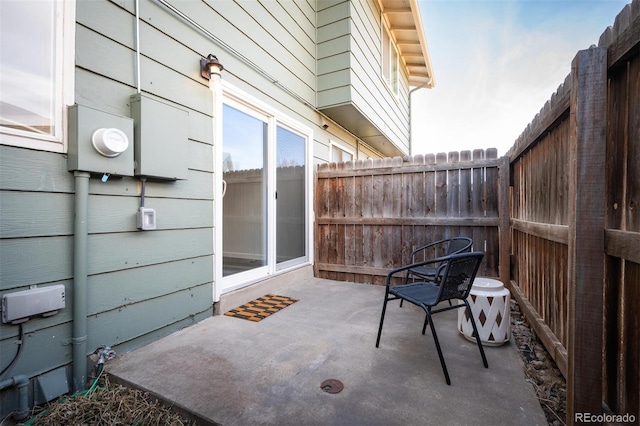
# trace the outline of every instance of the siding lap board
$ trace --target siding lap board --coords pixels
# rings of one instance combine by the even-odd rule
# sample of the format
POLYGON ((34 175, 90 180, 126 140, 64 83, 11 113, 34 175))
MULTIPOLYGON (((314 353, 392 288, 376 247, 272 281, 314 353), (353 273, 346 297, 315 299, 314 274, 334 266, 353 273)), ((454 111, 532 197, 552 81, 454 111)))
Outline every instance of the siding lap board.
POLYGON ((169 262, 139 267, 131 269, 93 275, 89 277, 89 283, 92 295, 88 309, 88 315, 95 315, 144 301, 146 299, 153 299, 206 284, 210 282, 213 263, 211 256, 202 256, 169 262))
MULTIPOLYGON (((246 13, 237 3, 229 1, 208 3, 198 2, 182 2, 176 3, 179 10, 218 37, 223 41, 260 66, 269 74, 275 77, 280 81, 285 81, 289 88, 312 104, 314 99, 314 90, 304 82, 313 81, 315 65, 305 66, 279 43, 275 42, 268 44, 268 49, 263 46, 263 41, 273 38, 268 32, 255 23, 254 18, 246 13), (241 28, 231 22, 243 23, 241 28)), ((217 56, 223 64, 234 55, 220 52, 217 56)), ((237 73, 238 71, 225 65, 226 72, 237 73)), ((209 40, 207 50, 211 50, 211 44, 209 40)), ((174 33, 175 38, 183 35, 174 33)))

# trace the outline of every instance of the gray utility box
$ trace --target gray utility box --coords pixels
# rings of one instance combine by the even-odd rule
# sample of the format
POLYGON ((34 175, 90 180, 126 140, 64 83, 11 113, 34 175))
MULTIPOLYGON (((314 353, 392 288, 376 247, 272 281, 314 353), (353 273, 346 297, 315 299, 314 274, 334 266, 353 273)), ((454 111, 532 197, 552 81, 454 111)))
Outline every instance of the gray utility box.
POLYGON ((64 285, 53 285, 51 286, 39 287, 7 294, 3 295, 2 300, 2 322, 5 323, 13 322, 18 323, 23 322, 36 315, 50 316, 65 308, 65 289, 64 285))
POLYGON ((135 175, 153 178, 174 180, 187 178, 188 112, 174 106, 141 94, 137 94, 130 97, 131 115, 135 122, 135 175))
POLYGON ((120 176, 133 176, 134 167, 134 123, 131 118, 118 116, 78 104, 69 107, 68 124, 69 135, 68 140, 69 144, 68 151, 68 170, 110 174, 120 176), (105 136, 102 143, 106 143, 107 152, 100 153, 101 146, 100 142, 94 144, 95 137, 100 129, 109 131, 112 137, 105 136), (110 146, 118 151, 107 151, 110 146))

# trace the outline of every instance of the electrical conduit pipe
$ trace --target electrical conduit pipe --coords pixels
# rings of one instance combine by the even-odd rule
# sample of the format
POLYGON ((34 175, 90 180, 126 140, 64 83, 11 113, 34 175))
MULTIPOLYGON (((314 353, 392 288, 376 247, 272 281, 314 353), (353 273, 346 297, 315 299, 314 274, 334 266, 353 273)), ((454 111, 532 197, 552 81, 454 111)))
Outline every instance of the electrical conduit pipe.
POLYGON ((74 247, 73 316, 73 333, 71 341, 73 348, 73 386, 75 392, 84 390, 86 386, 87 366, 87 304, 88 224, 88 206, 90 173, 81 171, 74 171, 75 187, 74 247))
POLYGON ((28 398, 28 391, 29 379, 24 375, 17 375, 5 380, 0 381, 0 391, 10 387, 17 387, 19 395, 19 408, 15 411, 13 415, 14 419, 18 420, 22 420, 26 418, 29 413, 28 398))

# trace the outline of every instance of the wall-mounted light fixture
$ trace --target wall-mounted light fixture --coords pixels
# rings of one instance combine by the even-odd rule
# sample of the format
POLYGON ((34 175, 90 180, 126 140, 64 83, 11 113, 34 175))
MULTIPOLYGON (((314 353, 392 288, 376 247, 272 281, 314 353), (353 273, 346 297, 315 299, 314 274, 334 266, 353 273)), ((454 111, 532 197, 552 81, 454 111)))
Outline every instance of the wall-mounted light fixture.
POLYGON ((200 60, 201 68, 201 76, 206 79, 210 79, 212 74, 220 75, 224 68, 215 55, 209 54, 207 57, 200 60))

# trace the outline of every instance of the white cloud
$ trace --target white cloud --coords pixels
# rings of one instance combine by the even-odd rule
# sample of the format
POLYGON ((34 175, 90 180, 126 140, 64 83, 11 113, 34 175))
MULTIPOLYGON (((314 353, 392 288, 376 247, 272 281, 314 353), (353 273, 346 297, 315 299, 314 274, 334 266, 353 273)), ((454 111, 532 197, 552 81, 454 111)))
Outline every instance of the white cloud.
POLYGON ((49 79, 28 71, 12 68, 3 63, 0 69, 0 86, 2 93, 2 101, 31 112, 39 116, 48 117, 51 115, 51 97, 53 96, 54 84, 53 79, 49 79))
MULTIPOLYGON (((572 60, 580 49, 588 48, 613 21, 604 24, 590 15, 603 13, 594 6, 606 3, 591 1, 588 6, 577 2, 521 2, 514 1, 486 2, 459 1, 455 2, 423 2, 421 6, 427 31, 427 36, 436 78, 436 88, 420 90, 414 94, 412 108, 413 154, 496 147, 500 155, 504 154, 569 74, 572 60), (587 16, 583 19, 576 15, 576 8, 590 7, 594 10, 579 9, 587 16)), ((609 3, 610 15, 615 16, 622 6, 609 3)))

